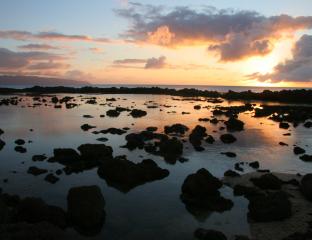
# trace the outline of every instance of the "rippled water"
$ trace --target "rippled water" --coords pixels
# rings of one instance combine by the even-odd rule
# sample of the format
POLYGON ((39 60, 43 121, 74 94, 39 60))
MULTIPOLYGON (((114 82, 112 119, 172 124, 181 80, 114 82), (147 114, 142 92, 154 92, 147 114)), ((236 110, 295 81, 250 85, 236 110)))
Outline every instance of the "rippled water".
MULTIPOLYGON (((312 138, 311 131, 301 126, 287 130, 280 129, 277 123, 265 118, 252 118, 253 112, 240 113, 239 119, 245 122, 245 131, 233 133, 239 141, 228 145, 221 143, 218 136, 227 130, 219 130, 223 123, 215 125, 208 122, 198 122, 199 118, 212 116, 211 109, 194 110, 193 106, 199 104, 212 107, 216 105, 205 102, 179 101, 170 96, 145 95, 91 95, 97 97, 98 103, 106 103, 106 98, 114 97, 118 100, 110 106, 83 104, 76 108, 70 109, 55 109, 51 103, 46 106, 26 107, 32 103, 32 97, 23 97, 23 101, 17 106, 0 106, 0 126, 5 132, 1 137, 7 144, 0 153, 0 178, 8 179, 8 183, 0 182, 0 186, 6 193, 15 193, 21 196, 33 196, 43 198, 47 203, 57 205, 66 209, 66 196, 69 189, 74 186, 89 185, 97 185, 101 188, 106 201, 106 220, 101 234, 90 239, 192 239, 194 230, 199 227, 210 228, 223 231, 229 236, 236 234, 249 234, 249 227, 246 216, 248 201, 241 197, 234 197, 230 188, 224 186, 221 193, 234 201, 234 207, 229 211, 222 213, 209 212, 195 213, 190 213, 180 199, 181 186, 186 176, 204 167, 220 178, 226 170, 233 169, 235 163, 242 161, 248 162, 259 161, 262 169, 270 169, 274 171, 293 173, 306 173, 312 171, 312 164, 304 162, 294 155, 292 145, 297 144, 305 148, 308 154, 312 154, 311 148, 312 138), (176 123, 183 123, 191 129, 198 124, 206 127, 209 134, 213 135, 217 141, 212 145, 204 143, 205 151, 196 153, 189 144, 185 144, 184 155, 189 161, 182 163, 178 162, 174 165, 166 163, 163 158, 148 154, 141 150, 130 151, 119 147, 125 144, 124 135, 102 135, 110 139, 105 144, 112 146, 114 150, 114 156, 127 154, 129 161, 138 162, 147 157, 155 160, 160 167, 168 169, 171 173, 167 178, 139 186, 127 193, 123 193, 107 185, 105 180, 99 178, 95 169, 78 174, 62 175, 60 181, 53 185, 44 181, 44 175, 36 177, 26 173, 29 166, 36 166, 54 171, 63 167, 57 163, 39 162, 32 162, 31 157, 36 154, 44 154, 51 156, 54 148, 75 148, 84 143, 99 143, 96 139, 103 136, 81 131, 80 126, 85 123, 97 126, 96 131, 112 127, 120 128, 129 127, 128 133, 140 131, 150 126, 157 126, 159 133, 163 131, 164 126, 176 123), (133 107, 148 111, 147 116, 135 119, 124 112, 117 118, 99 117, 114 106, 133 107), (26 144, 27 153, 23 154, 14 151, 14 141, 19 138, 34 141, 26 144), (231 151, 237 153, 237 157, 233 159, 220 154, 220 152, 231 151), (158 108, 146 108, 149 100, 162 106, 158 108), (279 145, 280 140, 287 143, 289 147, 279 145), (89 119, 81 117, 86 114, 95 116, 89 119), (181 115, 182 111, 192 113, 188 115, 181 115), (290 131, 292 136, 282 136, 290 131)), ((226 101, 221 104, 225 106, 231 105, 235 106, 245 104, 239 101, 231 102, 226 101)), ((82 98, 77 95, 72 95, 80 102, 82 98)), ((245 172, 253 170, 246 167, 245 172)))

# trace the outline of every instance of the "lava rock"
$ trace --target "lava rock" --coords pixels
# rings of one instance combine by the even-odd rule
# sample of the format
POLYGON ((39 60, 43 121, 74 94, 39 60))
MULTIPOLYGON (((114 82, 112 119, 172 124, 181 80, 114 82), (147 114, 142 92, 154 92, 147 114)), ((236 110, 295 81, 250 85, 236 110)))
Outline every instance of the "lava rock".
POLYGON ((2 150, 5 145, 5 142, 0 139, 0 152, 2 150))
POLYGON ((130 113, 130 115, 134 118, 139 118, 147 115, 147 112, 143 110, 137 109, 133 109, 130 113))
POLYGON ((269 193, 266 195, 260 195, 256 197, 249 198, 249 205, 248 207, 249 211, 248 216, 254 221, 259 222, 263 222, 280 221, 289 218, 292 214, 292 205, 288 197, 287 193, 281 191, 277 192, 269 193))
POLYGON ((197 125, 192 131, 192 132, 189 136, 189 140, 191 144, 192 144, 196 151, 197 150, 202 150, 202 148, 200 148, 201 144, 201 141, 205 138, 203 137, 207 136, 206 132, 206 128, 199 125, 197 125))
POLYGON ((237 139, 231 134, 224 134, 220 136, 220 139, 223 143, 228 144, 235 142, 237 139))
POLYGON ((249 166, 255 169, 258 169, 260 167, 260 163, 258 161, 254 161, 254 162, 249 163, 249 166))
POLYGON ((227 237, 221 232, 214 230, 207 230, 202 228, 198 228, 194 233, 195 238, 202 240, 227 240, 227 237))
POLYGON ((244 122, 233 117, 232 117, 230 118, 229 119, 229 120, 224 122, 224 123, 226 126, 228 131, 240 131, 244 130, 244 122))
POLYGON ((165 133, 168 134, 179 134, 184 135, 189 129, 188 127, 182 124, 176 123, 178 124, 174 124, 170 126, 165 126, 164 129, 165 133))
POLYGON ((300 159, 303 161, 307 162, 311 162, 312 160, 312 155, 309 155, 305 154, 301 156, 300 155, 300 159))
POLYGON ((81 187, 75 187, 70 189, 67 196, 68 215, 70 220, 78 230, 79 232, 88 233, 96 233, 100 231, 104 223, 105 219, 105 213, 104 209, 105 205, 105 201, 100 189, 98 186, 83 186, 81 187))
POLYGON ((15 142, 15 144, 20 145, 24 145, 25 144, 25 140, 21 139, 17 139, 15 142))
POLYGON ((32 157, 32 161, 43 161, 48 158, 44 155, 35 155, 32 157))
POLYGON ((21 146, 16 146, 15 149, 16 152, 22 153, 26 153, 27 151, 27 149, 21 146))
POLYGON ((87 124, 83 124, 81 127, 81 128, 83 131, 87 131, 93 128, 96 128, 96 126, 94 126, 87 124))
POLYGON ((293 150, 294 154, 297 155, 304 154, 306 152, 303 148, 296 146, 295 146, 293 150))
POLYGON ((46 176, 44 179, 46 181, 52 184, 54 184, 59 181, 59 178, 54 175, 51 173, 47 175, 46 176))
POLYGON ((210 143, 208 144, 213 144, 215 141, 214 137, 212 135, 208 135, 205 140, 205 142, 210 143))
POLYGON ((28 173, 33 175, 36 176, 47 173, 48 171, 48 170, 35 167, 36 166, 33 166, 29 167, 29 168, 27 172, 28 173))
POLYGON ((221 154, 228 156, 226 157, 235 158, 237 156, 236 153, 232 152, 222 152, 221 154))
POLYGON ((279 127, 280 128, 285 129, 287 129, 291 126, 287 123, 285 122, 280 122, 279 127))
POLYGON ((179 139, 175 138, 170 138, 172 139, 167 139, 160 142, 159 149, 160 155, 164 157, 165 159, 166 160, 170 162, 175 162, 183 153, 183 144, 179 139))
POLYGON ((312 201, 312 174, 306 174, 301 180, 300 185, 300 189, 301 193, 305 196, 305 198, 311 201, 312 201))
POLYGON ((274 175, 270 173, 262 175, 258 178, 251 178, 250 181, 253 182, 254 185, 262 189, 267 189, 276 190, 281 189, 281 187, 283 183, 283 181, 279 179, 279 178, 274 175))
POLYGON ((232 170, 227 170, 224 174, 225 177, 239 177, 242 176, 238 173, 232 170))
POLYGON ((106 114, 107 116, 112 117, 118 117, 120 114, 121 113, 116 110, 111 109, 107 111, 106 114))

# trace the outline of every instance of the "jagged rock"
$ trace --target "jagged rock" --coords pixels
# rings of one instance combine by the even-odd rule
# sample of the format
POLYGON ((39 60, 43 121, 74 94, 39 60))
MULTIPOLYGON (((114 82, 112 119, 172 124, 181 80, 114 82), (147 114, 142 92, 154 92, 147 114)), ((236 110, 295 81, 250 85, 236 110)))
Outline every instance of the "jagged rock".
POLYGON ((205 140, 207 143, 212 144, 216 141, 215 140, 213 136, 212 135, 208 135, 205 140))
POLYGON ((175 162, 183 153, 183 144, 179 139, 175 138, 170 138, 172 139, 167 139, 160 142, 159 149, 160 155, 164 157, 165 159, 166 160, 170 162, 175 162))
POLYGON ((258 161, 253 161, 255 162, 251 162, 250 161, 249 166, 255 169, 257 169, 261 166, 260 165, 258 161))
POLYGON ((83 124, 81 127, 81 128, 83 131, 87 131, 93 128, 96 128, 96 126, 94 126, 87 124, 83 124))
POLYGON ((288 129, 289 128, 289 124, 285 122, 280 122, 279 127, 280 128, 284 129, 288 129))
POLYGON ((107 116, 112 117, 118 117, 120 114, 121 113, 116 110, 111 109, 107 111, 106 114, 107 116))
POLYGON ((197 150, 201 151, 204 149, 202 148, 201 147, 201 143, 205 136, 207 136, 206 132, 206 128, 199 125, 197 125, 192 131, 192 132, 189 136, 189 140, 191 144, 192 144, 196 151, 197 150))
POLYGON ((301 156, 300 155, 300 159, 303 161, 307 162, 311 162, 312 160, 312 155, 309 155, 305 154, 301 156))

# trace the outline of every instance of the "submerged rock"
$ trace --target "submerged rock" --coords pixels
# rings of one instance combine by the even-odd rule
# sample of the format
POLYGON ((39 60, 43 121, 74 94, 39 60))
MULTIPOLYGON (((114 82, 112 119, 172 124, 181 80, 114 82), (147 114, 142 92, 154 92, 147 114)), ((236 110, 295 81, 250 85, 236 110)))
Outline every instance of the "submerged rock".
POLYGON ((134 163, 128 160, 124 157, 118 157, 102 163, 98 169, 98 173, 100 177, 106 180, 107 184, 114 187, 123 192, 127 192, 132 189, 147 182, 163 179, 169 175, 169 171, 165 169, 158 167, 156 163, 152 160, 148 159, 143 161, 139 163, 134 163))
POLYGON ((25 140, 21 139, 17 139, 16 141, 15 139, 15 144, 20 145, 24 145, 25 144, 25 140))
POLYGON ((221 154, 228 156, 226 157, 235 158, 237 156, 236 153, 232 152, 222 152, 221 154))
POLYGON ((98 233, 101 229, 104 223, 105 217, 105 213, 104 209, 105 205, 105 201, 100 189, 98 186, 84 186, 80 187, 75 187, 70 189, 67 196, 68 215, 70 220, 74 225, 78 231, 88 235, 92 235, 98 233))
POLYGON ((48 170, 35 167, 36 166, 31 166, 33 167, 29 167, 28 171, 26 172, 35 176, 36 176, 47 173, 48 171, 48 170))
POLYGON ((235 142, 237 139, 231 134, 224 134, 220 136, 220 140, 224 143, 229 144, 235 142))
POLYGON ((35 155, 32 157, 32 161, 43 161, 48 158, 44 155, 35 155))
POLYGON ((47 175, 46 176, 44 179, 46 181, 52 184, 54 184, 59 181, 59 180, 60 179, 53 174, 51 173, 47 175))

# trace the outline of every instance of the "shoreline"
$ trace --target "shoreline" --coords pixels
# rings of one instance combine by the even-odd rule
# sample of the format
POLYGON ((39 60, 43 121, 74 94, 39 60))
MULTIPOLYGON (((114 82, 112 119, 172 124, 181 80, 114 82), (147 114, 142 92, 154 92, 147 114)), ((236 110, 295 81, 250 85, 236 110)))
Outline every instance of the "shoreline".
POLYGON ((228 100, 241 100, 249 101, 253 100, 260 101, 269 101, 285 103, 303 103, 307 104, 312 103, 312 90, 301 89, 291 90, 285 90, 277 91, 265 90, 262 92, 245 91, 241 92, 229 91, 224 93, 216 91, 203 90, 192 88, 175 89, 171 88, 151 87, 136 87, 132 88, 126 87, 109 87, 105 88, 93 87, 66 87, 62 86, 50 87, 46 87, 34 86, 34 87, 18 89, 14 88, 0 88, 0 94, 34 94, 38 95, 43 94, 61 94, 59 93, 68 94, 128 94, 165 95, 187 97, 198 97, 221 98, 228 100))

